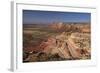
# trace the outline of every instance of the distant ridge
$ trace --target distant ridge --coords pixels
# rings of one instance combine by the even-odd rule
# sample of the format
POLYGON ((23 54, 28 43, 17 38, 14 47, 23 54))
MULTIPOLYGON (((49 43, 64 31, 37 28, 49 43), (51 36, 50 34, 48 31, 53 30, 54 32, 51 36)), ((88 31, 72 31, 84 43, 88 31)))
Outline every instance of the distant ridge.
POLYGON ((38 23, 26 24, 25 23, 22 25, 47 25, 60 23, 67 24, 90 24, 92 22, 54 22, 50 23, 38 23))

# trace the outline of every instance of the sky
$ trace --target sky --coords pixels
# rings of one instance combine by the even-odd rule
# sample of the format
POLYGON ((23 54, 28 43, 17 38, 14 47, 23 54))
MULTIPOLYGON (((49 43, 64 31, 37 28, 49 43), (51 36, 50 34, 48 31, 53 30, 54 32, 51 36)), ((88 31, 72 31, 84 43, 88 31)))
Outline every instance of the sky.
POLYGON ((55 22, 91 22, 91 14, 90 13, 86 13, 72 12, 63 12, 49 11, 42 11, 28 10, 23 10, 23 24, 38 24, 42 23, 43 24, 47 24, 55 22))

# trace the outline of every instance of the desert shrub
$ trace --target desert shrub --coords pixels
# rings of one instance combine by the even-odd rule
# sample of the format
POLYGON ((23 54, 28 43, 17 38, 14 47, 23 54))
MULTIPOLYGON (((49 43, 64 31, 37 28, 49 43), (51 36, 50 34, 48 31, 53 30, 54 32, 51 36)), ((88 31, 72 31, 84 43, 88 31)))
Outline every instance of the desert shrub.
POLYGON ((53 55, 49 55, 48 60, 51 61, 56 61, 65 60, 58 55, 59 54, 55 54, 53 55))
POLYGON ((40 52, 42 53, 38 53, 40 54, 36 57, 38 57, 38 61, 47 61, 48 59, 48 57, 46 53, 40 52))

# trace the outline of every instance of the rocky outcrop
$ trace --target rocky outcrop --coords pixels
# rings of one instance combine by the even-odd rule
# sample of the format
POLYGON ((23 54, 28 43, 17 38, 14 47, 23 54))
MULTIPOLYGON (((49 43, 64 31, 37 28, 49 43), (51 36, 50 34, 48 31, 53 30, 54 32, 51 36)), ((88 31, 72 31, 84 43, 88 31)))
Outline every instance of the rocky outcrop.
POLYGON ((40 50, 36 52, 32 51, 28 54, 31 54, 27 57, 27 54, 26 56, 27 58, 23 61, 27 61, 25 62, 29 61, 33 61, 31 62, 36 61, 42 61, 57 60, 64 60, 62 59, 67 60, 81 59, 84 58, 88 56, 90 56, 90 51, 87 50, 89 49, 83 49, 77 46, 76 43, 75 44, 72 38, 74 37, 68 36, 70 37, 66 36, 66 33, 64 32, 62 32, 62 34, 56 36, 52 36, 47 39, 46 41, 42 41, 41 44, 36 48, 40 50))
POLYGON ((51 55, 56 54, 57 54, 61 57, 67 59, 76 59, 81 57, 81 54, 76 50, 78 49, 80 49, 76 47, 75 44, 73 44, 71 39, 67 39, 64 32, 60 35, 55 37, 47 38, 49 39, 45 42, 42 42, 40 46, 43 48, 43 52, 47 54, 53 54, 51 55))

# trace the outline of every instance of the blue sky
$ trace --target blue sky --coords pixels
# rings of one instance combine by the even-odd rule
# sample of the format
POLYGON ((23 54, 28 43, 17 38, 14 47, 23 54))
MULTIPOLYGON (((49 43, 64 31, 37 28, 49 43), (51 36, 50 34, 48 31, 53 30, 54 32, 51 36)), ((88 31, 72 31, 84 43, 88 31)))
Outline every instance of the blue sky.
POLYGON ((41 11, 27 10, 23 10, 23 23, 26 24, 32 24, 36 23, 37 24, 39 23, 43 23, 47 24, 45 23, 59 22, 91 22, 91 14, 89 13, 82 13, 76 12, 78 13, 74 12, 61 12, 47 11, 41 11))

